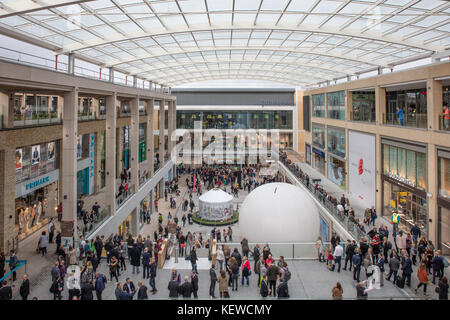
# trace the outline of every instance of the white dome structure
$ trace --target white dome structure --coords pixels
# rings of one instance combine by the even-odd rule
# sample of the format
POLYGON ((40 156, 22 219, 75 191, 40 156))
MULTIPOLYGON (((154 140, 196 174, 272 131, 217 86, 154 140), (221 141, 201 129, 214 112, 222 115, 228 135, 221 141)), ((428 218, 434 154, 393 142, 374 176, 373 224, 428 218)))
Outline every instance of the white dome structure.
POLYGON ((284 183, 268 183, 257 188, 248 195, 241 206, 239 214, 239 226, 242 237, 246 237, 251 242, 315 242, 320 233, 320 221, 318 209, 312 199, 300 188, 290 184, 284 183))
POLYGON ((218 188, 214 188, 199 197, 199 213, 202 219, 206 220, 215 221, 223 221, 227 220, 232 217, 233 213, 233 197, 229 194, 218 188))

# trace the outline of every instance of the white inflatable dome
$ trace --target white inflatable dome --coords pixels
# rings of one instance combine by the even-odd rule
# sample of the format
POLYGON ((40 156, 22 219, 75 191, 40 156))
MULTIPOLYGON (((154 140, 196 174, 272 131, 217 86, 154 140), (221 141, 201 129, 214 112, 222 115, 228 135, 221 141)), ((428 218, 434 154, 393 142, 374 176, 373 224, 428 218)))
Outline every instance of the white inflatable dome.
POLYGON ((315 242, 320 233, 320 221, 318 209, 312 199, 300 188, 290 184, 284 183, 268 183, 257 188, 248 195, 244 201, 239 211, 239 226, 242 237, 246 237, 250 242, 315 242))

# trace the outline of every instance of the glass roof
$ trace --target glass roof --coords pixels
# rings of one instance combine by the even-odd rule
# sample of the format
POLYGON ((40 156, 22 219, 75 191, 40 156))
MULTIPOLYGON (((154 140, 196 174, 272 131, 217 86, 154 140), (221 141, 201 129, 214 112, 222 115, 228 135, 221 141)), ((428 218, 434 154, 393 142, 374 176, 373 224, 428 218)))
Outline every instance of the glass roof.
POLYGON ((114 67, 139 77, 172 86, 202 80, 231 78, 269 80, 303 86, 356 74, 379 67, 388 67, 406 59, 419 58, 448 50, 450 46, 450 2, 435 0, 175 0, 71 0, 0 0, 0 27, 35 38, 60 49, 54 51, 59 54, 75 53, 80 58, 86 58, 107 67, 114 67))

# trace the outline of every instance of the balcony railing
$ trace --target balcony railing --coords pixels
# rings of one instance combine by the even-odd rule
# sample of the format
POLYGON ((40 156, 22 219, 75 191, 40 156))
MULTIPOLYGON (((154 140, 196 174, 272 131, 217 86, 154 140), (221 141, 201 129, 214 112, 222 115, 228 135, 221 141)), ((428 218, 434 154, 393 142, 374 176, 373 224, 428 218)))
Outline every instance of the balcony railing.
POLYGON ((376 114, 377 113, 363 110, 361 111, 352 111, 350 114, 350 120, 353 121, 359 121, 372 123, 376 121, 376 114))
POLYGON ((14 127, 36 126, 43 125, 56 124, 60 124, 62 119, 62 115, 55 112, 47 113, 49 112, 26 112, 23 114, 15 114, 13 119, 13 123, 14 127))
POLYGON ((439 130, 446 131, 450 131, 450 116, 443 115, 439 115, 439 130))
POLYGON ((280 155, 280 160, 289 170, 310 192, 318 201, 322 203, 329 213, 337 219, 340 223, 355 239, 359 239, 367 234, 360 227, 363 225, 357 221, 353 218, 342 213, 336 208, 337 204, 332 203, 323 193, 321 188, 316 188, 315 184, 311 181, 316 180, 308 176, 295 165, 285 158, 280 155))
POLYGON ((102 120, 106 119, 106 115, 105 113, 97 114, 97 112, 78 112, 78 120, 79 122, 88 121, 98 120, 102 120))
POLYGON ((383 113, 383 124, 402 126, 406 127, 419 128, 427 128, 427 114, 412 114, 404 115, 404 119, 399 119, 398 115, 395 113, 383 113))
POLYGON ((83 230, 84 238, 88 238, 106 219, 110 217, 110 210, 109 206, 105 208, 99 212, 98 216, 94 217, 94 220, 89 222, 90 223, 86 224, 83 230))

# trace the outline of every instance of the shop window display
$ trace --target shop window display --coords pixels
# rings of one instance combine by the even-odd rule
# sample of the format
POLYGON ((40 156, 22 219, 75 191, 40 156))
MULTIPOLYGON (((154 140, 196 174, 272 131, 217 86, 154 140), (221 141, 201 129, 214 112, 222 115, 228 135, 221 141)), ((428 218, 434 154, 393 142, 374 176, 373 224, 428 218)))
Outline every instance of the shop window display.
POLYGON ((450 159, 441 157, 438 158, 439 170, 439 196, 443 197, 449 200, 450 200, 450 159))
POLYGON ((328 178, 337 185, 344 189, 345 190, 346 181, 345 166, 345 162, 334 157, 330 156, 328 158, 328 178))
POLYGON ((325 136, 324 138, 325 130, 324 128, 325 127, 314 124, 312 126, 312 139, 313 145, 315 145, 323 149, 325 148, 325 136))
POLYGON ((335 128, 331 128, 329 127, 327 131, 328 131, 328 151, 342 158, 345 158, 346 154, 345 135, 345 130, 343 130, 335 128))
POLYGON ((341 120, 345 120, 345 91, 337 91, 339 92, 335 92, 327 93, 327 102, 328 118, 341 120))

